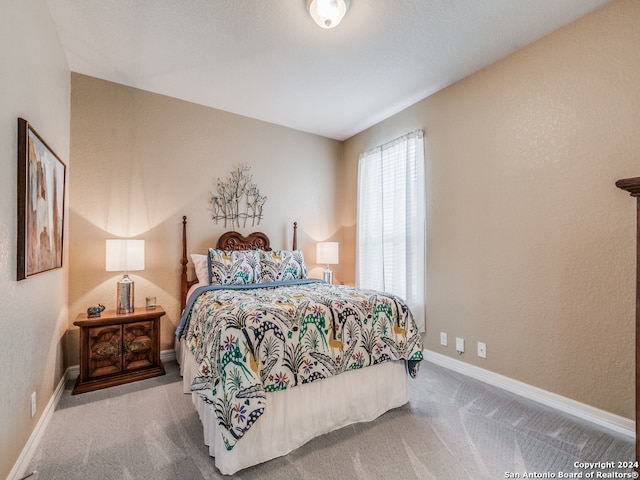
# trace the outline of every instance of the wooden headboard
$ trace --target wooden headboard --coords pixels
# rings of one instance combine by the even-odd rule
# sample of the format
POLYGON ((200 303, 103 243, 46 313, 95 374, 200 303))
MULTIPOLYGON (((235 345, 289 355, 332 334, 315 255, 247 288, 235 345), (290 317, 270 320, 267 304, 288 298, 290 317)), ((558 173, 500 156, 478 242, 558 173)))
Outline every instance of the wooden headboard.
MULTIPOLYGON (((223 234, 218 240, 216 244, 216 248, 229 251, 236 250, 254 250, 258 249, 267 251, 271 250, 270 241, 267 235, 261 232, 253 232, 246 236, 234 231, 230 231, 223 234)), ((192 280, 188 280, 187 273, 188 256, 187 255, 187 238, 186 231, 187 217, 183 215, 182 224, 182 257, 180 261, 181 265, 181 307, 180 311, 182 312, 186 306, 187 294, 190 287, 197 283, 197 279, 192 280)), ((292 249, 297 250, 297 222, 293 223, 293 236, 292 249)))
POLYGON ((259 232, 254 232, 245 237, 239 233, 234 231, 230 231, 223 234, 218 240, 216 248, 228 251, 253 250, 263 250, 267 251, 271 250, 270 241, 266 234, 259 232))

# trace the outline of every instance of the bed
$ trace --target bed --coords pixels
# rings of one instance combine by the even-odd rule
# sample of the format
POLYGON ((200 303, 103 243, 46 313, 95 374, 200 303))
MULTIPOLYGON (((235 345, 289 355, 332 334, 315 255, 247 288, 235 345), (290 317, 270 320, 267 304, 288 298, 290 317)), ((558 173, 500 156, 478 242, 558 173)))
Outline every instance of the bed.
POLYGON ((190 393, 203 425, 205 442, 221 473, 228 474, 287 454, 315 437, 353 423, 373 420, 385 412, 408 402, 408 376, 416 376, 422 357, 421 338, 410 311, 402 299, 386 293, 362 290, 308 278, 302 254, 297 248, 297 223, 294 227, 292 250, 272 250, 268 237, 259 231, 246 237, 236 232, 226 232, 206 254, 191 254, 197 279, 187 281, 186 217, 182 217, 181 304, 183 311, 176 333, 176 356, 180 364, 184 393, 190 393))

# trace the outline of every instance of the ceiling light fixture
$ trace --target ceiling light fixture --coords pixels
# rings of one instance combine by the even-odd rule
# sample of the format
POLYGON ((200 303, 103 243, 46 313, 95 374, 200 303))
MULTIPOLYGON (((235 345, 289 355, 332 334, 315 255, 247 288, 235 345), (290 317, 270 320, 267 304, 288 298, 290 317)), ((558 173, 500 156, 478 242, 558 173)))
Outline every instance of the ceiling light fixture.
POLYGON ((340 23, 350 5, 350 0, 307 0, 307 6, 310 15, 317 24, 319 26, 326 29, 334 28, 336 26, 340 23))

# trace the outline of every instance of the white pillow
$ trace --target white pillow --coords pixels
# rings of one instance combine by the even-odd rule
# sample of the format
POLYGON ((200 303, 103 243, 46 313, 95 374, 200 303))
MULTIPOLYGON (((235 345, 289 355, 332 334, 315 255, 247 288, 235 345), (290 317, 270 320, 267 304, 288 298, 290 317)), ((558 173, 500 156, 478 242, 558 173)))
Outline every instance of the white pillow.
POLYGON ((209 279, 208 262, 207 255, 201 254, 191 254, 191 258, 194 265, 195 273, 199 284, 206 285, 210 284, 209 279))

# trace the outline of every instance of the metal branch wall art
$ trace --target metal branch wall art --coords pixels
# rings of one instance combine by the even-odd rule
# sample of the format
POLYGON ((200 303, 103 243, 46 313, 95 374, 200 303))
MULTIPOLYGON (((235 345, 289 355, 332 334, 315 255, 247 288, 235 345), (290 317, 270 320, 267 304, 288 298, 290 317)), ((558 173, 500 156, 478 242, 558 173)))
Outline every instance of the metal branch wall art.
POLYGON ((210 199, 212 210, 212 218, 217 224, 219 220, 224 220, 224 228, 238 228, 247 226, 247 220, 251 220, 251 227, 259 224, 262 217, 262 210, 267 197, 261 196, 256 184, 252 182, 252 176, 248 173, 251 168, 247 165, 242 165, 231 172, 231 176, 224 182, 217 178, 217 193, 212 193, 210 199))

